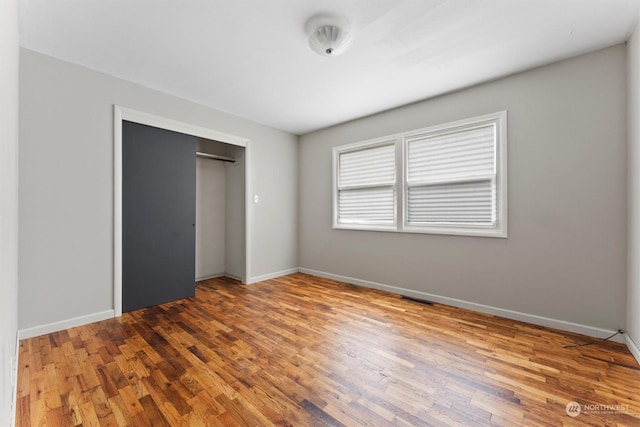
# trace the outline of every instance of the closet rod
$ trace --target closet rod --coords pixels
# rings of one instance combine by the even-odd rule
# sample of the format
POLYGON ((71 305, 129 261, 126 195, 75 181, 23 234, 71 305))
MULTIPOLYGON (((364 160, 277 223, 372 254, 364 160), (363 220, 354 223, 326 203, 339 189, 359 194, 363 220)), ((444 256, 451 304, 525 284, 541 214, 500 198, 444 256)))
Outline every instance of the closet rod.
POLYGON ((223 161, 235 163, 236 160, 234 158, 223 156, 217 155, 201 152, 196 152, 196 156, 199 157, 206 158, 223 161))

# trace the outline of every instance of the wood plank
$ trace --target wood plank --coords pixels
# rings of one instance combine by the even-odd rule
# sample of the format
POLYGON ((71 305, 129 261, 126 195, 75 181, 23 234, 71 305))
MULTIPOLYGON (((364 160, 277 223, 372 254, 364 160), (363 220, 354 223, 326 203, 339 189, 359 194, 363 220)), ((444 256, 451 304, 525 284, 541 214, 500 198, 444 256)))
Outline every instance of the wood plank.
POLYGON ((295 274, 247 286, 223 277, 198 283, 195 297, 131 312, 122 317, 20 341, 16 426, 57 425, 74 426, 327 425, 424 425, 445 426, 468 425, 640 425, 640 367, 624 345, 606 341, 568 350, 562 345, 587 342, 592 338, 438 304, 424 305, 387 293, 302 274, 295 274), (620 414, 590 413, 571 418, 564 411, 569 400, 592 405, 625 405, 620 414))

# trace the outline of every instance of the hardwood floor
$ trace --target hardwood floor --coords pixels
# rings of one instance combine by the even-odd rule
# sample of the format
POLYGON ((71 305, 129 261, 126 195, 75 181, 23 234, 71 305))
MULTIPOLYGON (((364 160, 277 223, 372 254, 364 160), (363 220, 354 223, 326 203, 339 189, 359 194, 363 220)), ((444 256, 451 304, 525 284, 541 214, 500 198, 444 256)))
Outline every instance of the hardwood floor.
POLYGON ((425 305, 399 296, 298 273, 248 286, 223 278, 199 282, 195 297, 129 313, 121 317, 22 341, 20 345, 16 426, 167 426, 369 425, 434 426, 531 425, 640 425, 640 368, 624 345, 610 342, 564 350, 562 344, 577 344, 590 340, 582 336, 437 304, 425 305), (564 410, 571 400, 581 404, 582 413, 570 418, 564 410))

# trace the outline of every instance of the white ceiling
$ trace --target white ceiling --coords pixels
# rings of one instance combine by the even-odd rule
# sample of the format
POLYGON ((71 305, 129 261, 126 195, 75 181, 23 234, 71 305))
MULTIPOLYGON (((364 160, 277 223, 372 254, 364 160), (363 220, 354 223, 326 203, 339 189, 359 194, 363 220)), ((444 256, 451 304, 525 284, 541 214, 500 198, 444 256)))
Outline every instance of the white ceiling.
POLYGON ((102 0, 20 0, 21 46, 296 134, 301 134, 569 57, 626 41, 637 18, 638 0, 102 0), (304 30, 306 19, 319 12, 342 13, 351 23, 355 39, 349 51, 338 57, 321 57, 310 50, 304 30))

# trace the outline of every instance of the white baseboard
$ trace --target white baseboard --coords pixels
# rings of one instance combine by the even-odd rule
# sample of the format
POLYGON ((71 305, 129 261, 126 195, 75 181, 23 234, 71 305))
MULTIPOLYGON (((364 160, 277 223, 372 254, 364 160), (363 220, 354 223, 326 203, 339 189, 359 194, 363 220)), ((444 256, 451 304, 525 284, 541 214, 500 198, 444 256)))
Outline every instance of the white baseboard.
POLYGON ((223 276, 231 279, 239 281, 244 283, 242 277, 227 273, 224 273, 223 276))
POLYGON ((627 335, 626 336, 626 344, 629 350, 639 364, 640 364, 640 349, 636 343, 627 335))
POLYGON ((200 277, 196 277, 196 282, 210 279, 217 278, 225 276, 229 276, 225 273, 217 273, 219 274, 207 275, 200 277))
POLYGON ((15 426, 16 415, 17 407, 17 392, 18 388, 17 383, 18 370, 19 354, 19 341, 18 332, 16 332, 16 337, 15 354, 11 368, 12 369, 11 376, 13 384, 13 391, 11 411, 10 420, 10 426, 15 426))
POLYGON ((84 325, 91 323, 96 322, 115 317, 115 312, 114 309, 77 317, 60 321, 19 330, 18 333, 18 339, 21 340, 38 336, 66 329, 84 325))
POLYGON ((293 268, 277 272, 251 277, 247 282, 247 284, 252 284, 258 282, 267 280, 283 276, 299 272, 299 268, 293 268))
POLYGON ((226 273, 222 273, 211 275, 196 278, 196 282, 211 279, 222 277, 226 277, 232 279, 242 282, 243 282, 243 278, 242 277, 231 274, 224 272, 226 273))
MULTIPOLYGON (((320 277, 327 278, 352 284, 431 301, 438 303, 476 311, 510 319, 581 334, 593 337, 601 338, 605 338, 615 333, 617 331, 604 329, 576 323, 544 317, 486 305, 458 299, 436 295, 394 286, 379 283, 305 268, 300 268, 299 272, 320 277)), ((611 339, 617 342, 624 343, 624 339, 623 335, 617 335, 611 339)))

